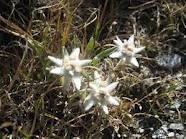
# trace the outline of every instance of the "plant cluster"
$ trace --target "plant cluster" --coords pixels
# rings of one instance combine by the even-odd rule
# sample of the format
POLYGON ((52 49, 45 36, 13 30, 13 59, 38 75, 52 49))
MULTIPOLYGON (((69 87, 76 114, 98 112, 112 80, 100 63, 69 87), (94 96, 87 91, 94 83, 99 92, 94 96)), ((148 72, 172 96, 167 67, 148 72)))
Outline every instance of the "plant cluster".
MULTIPOLYGON (((104 80, 104 77, 101 76, 98 72, 99 71, 94 71, 94 76, 93 81, 89 82, 81 76, 84 74, 83 67, 84 66, 91 62, 91 60, 89 59, 83 60, 79 60, 80 48, 75 48, 69 56, 69 54, 65 48, 63 48, 63 53, 64 55, 62 59, 56 58, 52 56, 48 56, 49 60, 56 64, 57 65, 50 68, 49 67, 50 73, 58 75, 65 77, 64 78, 63 86, 68 89, 71 81, 72 81, 74 89, 75 90, 81 95, 86 97, 87 98, 83 98, 84 103, 85 111, 87 111, 94 105, 101 107, 105 114, 109 114, 109 110, 107 106, 112 105, 118 106, 119 104, 120 99, 117 97, 113 97, 112 95, 119 82, 118 81, 112 82, 109 81, 112 80, 117 80, 115 79, 110 79, 104 80), (79 92, 83 92, 84 93, 79 93, 79 92), (85 93, 87 94, 82 94, 85 93)), ((118 36, 116 38, 118 39, 114 40, 114 41, 116 49, 109 56, 109 57, 114 58, 121 58, 116 66, 117 67, 119 66, 117 65, 129 64, 133 66, 139 67, 139 64, 136 58, 136 54, 142 51, 145 47, 139 46, 136 47, 134 36, 133 34, 128 40, 121 41, 118 36)), ((98 68, 99 70, 99 67, 95 67, 95 69, 98 68)), ((90 77, 85 77, 88 78, 90 77)))

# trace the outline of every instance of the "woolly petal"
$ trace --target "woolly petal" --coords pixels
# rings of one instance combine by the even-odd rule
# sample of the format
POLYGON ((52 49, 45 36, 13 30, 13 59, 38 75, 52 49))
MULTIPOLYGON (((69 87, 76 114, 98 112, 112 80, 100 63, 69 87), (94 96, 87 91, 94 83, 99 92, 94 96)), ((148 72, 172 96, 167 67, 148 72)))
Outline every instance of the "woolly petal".
POLYGON ((88 111, 95 103, 95 102, 92 98, 91 99, 92 95, 88 95, 87 98, 86 98, 84 103, 85 111, 88 111))
POLYGON ((121 58, 122 56, 122 52, 118 51, 114 52, 108 57, 115 58, 121 58))
POLYGON ((96 91, 99 87, 98 85, 93 82, 90 82, 89 85, 91 89, 96 91))
POLYGON ((70 53, 70 58, 73 59, 79 59, 80 49, 81 48, 76 48, 74 49, 73 50, 71 54, 70 53))
POLYGON ((56 58, 51 56, 47 56, 49 57, 47 58, 56 64, 60 66, 62 66, 62 59, 56 58))
POLYGON ((105 105, 103 105, 101 106, 105 114, 109 114, 109 111, 107 106, 105 105))
POLYGON ((58 75, 63 75, 64 73, 64 68, 62 67, 54 67, 56 68, 52 68, 50 71, 50 73, 58 75))
POLYGON ((105 81, 106 85, 110 85, 108 84, 111 83, 112 79, 111 80, 111 76, 110 73, 105 81))
POLYGON ((118 83, 119 82, 114 82, 110 84, 104 88, 104 92, 106 93, 110 93, 117 87, 118 83))
POLYGON ((134 46, 134 35, 133 35, 129 37, 128 42, 129 47, 130 46, 134 46))
POLYGON ((68 75, 69 74, 72 76, 74 76, 74 72, 75 71, 72 70, 68 71, 68 75))
POLYGON ((63 51, 64 57, 69 57, 69 54, 67 50, 65 49, 67 48, 63 48, 63 51))
POLYGON ((102 83, 101 82, 101 75, 96 71, 95 70, 94 75, 95 83, 98 84, 102 83))
POLYGON ((96 80, 97 79, 101 80, 101 75, 96 71, 94 71, 94 79, 96 80))
POLYGON ((89 59, 85 60, 81 60, 79 61, 79 65, 82 66, 86 65, 92 61, 93 60, 87 60, 89 59))
POLYGON ((107 100, 109 104, 118 106, 119 104, 119 99, 115 97, 109 96, 108 96, 107 100))
POLYGON ((138 48, 134 48, 134 52, 135 54, 140 52, 146 48, 144 47, 140 47, 138 48))
POLYGON ((90 60, 72 60, 71 63, 73 65, 82 66, 86 65, 92 61, 90 60))
POLYGON ((131 57, 129 62, 131 63, 129 64, 135 65, 133 66, 139 67, 139 64, 136 58, 135 57, 131 57))
POLYGON ((116 40, 113 40, 115 44, 116 44, 119 49, 123 47, 124 44, 123 43, 119 38, 120 37, 116 36, 116 40))
POLYGON ((124 46, 128 45, 128 40, 125 39, 123 40, 124 46))
POLYGON ((81 84, 81 77, 79 73, 75 73, 73 77, 72 75, 72 81, 75 86, 77 90, 80 90, 81 84))

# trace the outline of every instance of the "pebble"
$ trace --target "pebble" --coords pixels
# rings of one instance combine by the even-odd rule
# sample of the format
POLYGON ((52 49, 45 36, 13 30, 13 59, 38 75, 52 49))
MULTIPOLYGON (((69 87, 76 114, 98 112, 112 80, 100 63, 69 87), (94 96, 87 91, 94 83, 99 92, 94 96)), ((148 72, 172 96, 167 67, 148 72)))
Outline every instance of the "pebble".
POLYGON ((183 124, 179 123, 171 123, 169 126, 170 129, 177 130, 182 130, 180 131, 184 130, 184 128, 183 124))

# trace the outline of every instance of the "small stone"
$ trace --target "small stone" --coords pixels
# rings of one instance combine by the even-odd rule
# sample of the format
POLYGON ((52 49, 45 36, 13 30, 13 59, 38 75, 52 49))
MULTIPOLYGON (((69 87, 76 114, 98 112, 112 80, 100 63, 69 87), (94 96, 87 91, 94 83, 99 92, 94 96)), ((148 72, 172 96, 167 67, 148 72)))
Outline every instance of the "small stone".
POLYGON ((171 110, 169 110, 170 115, 171 114, 175 114, 175 111, 171 110))
POLYGON ((159 116, 157 115, 153 116, 156 118, 159 118, 159 116))
POLYGON ((167 125, 162 125, 161 128, 165 131, 167 132, 168 128, 167 129, 167 125))
POLYGON ((180 134, 176 133, 175 137, 178 139, 185 139, 185 136, 182 134, 180 134))
POLYGON ((152 130, 150 131, 153 131, 155 129, 152 127, 148 129, 152 130))
POLYGON ((181 65, 182 57, 180 55, 176 54, 163 54, 165 55, 160 55, 156 57, 156 60, 159 65, 163 67, 165 67, 169 69, 172 69, 180 66, 181 65))
POLYGON ((131 135, 135 138, 141 138, 141 135, 139 134, 133 134, 131 135))
POLYGON ((171 108, 175 109, 179 109, 180 105, 181 107, 181 102, 178 100, 176 100, 176 102, 175 100, 171 106, 171 108))
POLYGON ((177 130, 182 130, 180 131, 184 130, 184 128, 183 124, 179 123, 171 123, 169 126, 170 129, 177 130))
POLYGON ((167 138, 167 129, 168 131, 167 125, 162 125, 160 128, 153 133, 152 138, 156 138, 154 139, 158 138, 165 139, 167 138))
POLYGON ((169 132, 168 135, 168 137, 174 137, 175 133, 174 135, 174 132, 169 132))
POLYGON ((143 128, 139 128, 139 132, 142 133, 144 132, 144 129, 143 128))

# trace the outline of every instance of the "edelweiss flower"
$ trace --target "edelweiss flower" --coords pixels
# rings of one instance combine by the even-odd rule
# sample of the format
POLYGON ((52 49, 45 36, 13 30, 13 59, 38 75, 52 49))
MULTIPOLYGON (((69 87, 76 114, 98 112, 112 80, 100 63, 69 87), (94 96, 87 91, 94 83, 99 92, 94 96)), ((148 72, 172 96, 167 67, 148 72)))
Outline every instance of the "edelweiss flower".
POLYGON ((131 64, 137 67, 139 67, 139 64, 136 58, 136 54, 142 51, 145 47, 138 47, 140 48, 135 47, 134 39, 134 35, 132 35, 128 40, 124 40, 124 42, 121 41, 118 37, 117 35, 116 40, 114 40, 114 44, 115 43, 117 47, 117 51, 112 53, 110 56, 112 58, 122 58, 122 62, 130 63, 131 64))
POLYGON ((94 74, 95 78, 94 82, 90 82, 89 84, 90 88, 88 89, 90 93, 85 99, 84 103, 85 109, 85 111, 89 110, 92 106, 96 104, 102 108, 105 114, 109 114, 108 105, 114 105, 118 106, 119 104, 119 98, 111 96, 111 94, 114 90, 118 84, 118 82, 114 82, 109 84, 108 81, 106 81, 102 80, 100 75, 96 72, 94 74))
POLYGON ((65 81, 68 81, 69 78, 71 78, 73 83, 76 88, 77 89, 79 90, 81 86, 81 78, 80 74, 83 66, 92 61, 90 60, 79 60, 79 56, 80 50, 79 48, 75 48, 70 55, 68 53, 66 49, 64 49, 64 55, 63 59, 56 58, 51 56, 48 56, 49 59, 57 65, 50 69, 50 73, 59 75, 63 75, 65 77, 65 81))

